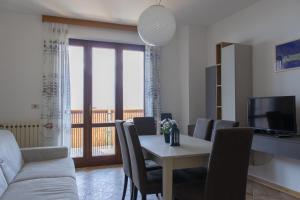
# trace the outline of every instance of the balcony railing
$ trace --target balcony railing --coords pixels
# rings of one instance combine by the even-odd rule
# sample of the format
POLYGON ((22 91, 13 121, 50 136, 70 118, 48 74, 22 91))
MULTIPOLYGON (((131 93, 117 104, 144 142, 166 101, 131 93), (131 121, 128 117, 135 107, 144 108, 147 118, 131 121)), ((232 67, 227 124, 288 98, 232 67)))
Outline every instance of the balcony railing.
MULTIPOLYGON (((113 155, 115 152, 115 127, 92 127, 92 155, 94 156, 109 155, 113 155)), ((83 157, 83 127, 72 127, 72 142, 71 157, 83 157)), ((115 118, 115 114, 114 110, 93 110, 92 121, 94 123, 112 123, 115 118)), ((126 120, 131 119, 135 117, 140 117, 144 116, 144 110, 138 109, 132 109, 130 110, 124 110, 123 115, 123 119, 126 120)), ((83 111, 77 110, 72 110, 72 124, 75 125, 83 124, 83 111)))

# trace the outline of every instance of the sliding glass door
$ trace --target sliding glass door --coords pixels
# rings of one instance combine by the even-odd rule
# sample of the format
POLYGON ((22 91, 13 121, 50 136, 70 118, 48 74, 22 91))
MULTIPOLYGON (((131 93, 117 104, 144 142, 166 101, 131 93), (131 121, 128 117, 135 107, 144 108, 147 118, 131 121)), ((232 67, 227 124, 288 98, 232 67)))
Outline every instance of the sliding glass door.
POLYGON ((74 159, 77 166, 87 166, 103 164, 112 164, 119 163, 121 159, 117 140, 115 132, 115 119, 129 119, 138 116, 144 116, 144 46, 114 43, 70 39, 70 62, 72 114, 72 147, 71 154, 74 159))

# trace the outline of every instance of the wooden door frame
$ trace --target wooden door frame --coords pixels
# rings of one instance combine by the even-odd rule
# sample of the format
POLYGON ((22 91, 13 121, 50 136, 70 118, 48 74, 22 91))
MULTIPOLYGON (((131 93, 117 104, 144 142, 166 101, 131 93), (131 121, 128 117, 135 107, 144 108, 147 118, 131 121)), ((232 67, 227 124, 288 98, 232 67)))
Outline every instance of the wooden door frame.
POLYGON ((122 43, 106 42, 77 39, 69 39, 69 45, 74 46, 78 46, 83 47, 84 51, 84 105, 83 124, 72 124, 72 128, 83 128, 83 158, 74 158, 75 166, 77 167, 96 166, 103 165, 120 164, 122 161, 119 143, 116 133, 115 138, 115 155, 92 157, 92 150, 91 146, 92 142, 92 128, 99 127, 115 127, 115 123, 92 123, 92 48, 107 48, 116 50, 115 62, 116 66, 115 73, 116 78, 115 79, 115 119, 123 119, 123 58, 122 54, 123 50, 129 50, 140 51, 145 52, 145 45, 126 44, 122 43))

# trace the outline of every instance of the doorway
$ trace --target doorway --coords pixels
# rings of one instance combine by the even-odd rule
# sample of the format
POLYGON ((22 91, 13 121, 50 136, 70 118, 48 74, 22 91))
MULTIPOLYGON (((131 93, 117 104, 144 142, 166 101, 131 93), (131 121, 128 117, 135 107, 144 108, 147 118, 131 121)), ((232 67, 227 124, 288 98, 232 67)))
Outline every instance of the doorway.
POLYGON ((137 45, 116 43, 92 41, 86 40, 70 39, 69 57, 70 63, 71 97, 72 125, 72 143, 71 154, 77 167, 87 166, 116 164, 121 162, 120 150, 117 137, 115 131, 115 120, 118 119, 128 120, 134 117, 144 116, 144 53, 145 47, 141 45, 137 45))

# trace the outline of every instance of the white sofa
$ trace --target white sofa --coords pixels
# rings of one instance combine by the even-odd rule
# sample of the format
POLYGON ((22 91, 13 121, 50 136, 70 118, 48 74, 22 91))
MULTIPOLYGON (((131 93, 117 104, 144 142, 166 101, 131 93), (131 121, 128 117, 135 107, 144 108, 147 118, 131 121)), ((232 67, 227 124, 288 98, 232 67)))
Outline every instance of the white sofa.
POLYGON ((68 157, 68 149, 64 147, 30 148, 20 149, 13 135, 8 131, 0 130, 0 200, 74 200, 78 200, 77 185, 76 187, 75 169, 74 164, 72 159, 68 157))

